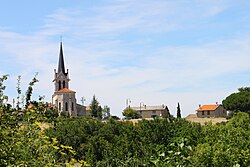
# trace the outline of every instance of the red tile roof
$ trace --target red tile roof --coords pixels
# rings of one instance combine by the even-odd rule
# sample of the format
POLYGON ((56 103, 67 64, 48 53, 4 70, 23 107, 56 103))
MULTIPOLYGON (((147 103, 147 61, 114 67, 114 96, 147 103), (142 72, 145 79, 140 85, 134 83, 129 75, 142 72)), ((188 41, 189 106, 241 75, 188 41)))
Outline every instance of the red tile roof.
POLYGON ((216 110, 219 106, 220 105, 214 104, 210 105, 204 105, 200 107, 195 111, 199 111, 197 112, 201 111, 212 111, 216 110))
POLYGON ((66 88, 65 88, 63 89, 62 89, 58 91, 55 92, 62 93, 76 93, 76 92, 66 88))

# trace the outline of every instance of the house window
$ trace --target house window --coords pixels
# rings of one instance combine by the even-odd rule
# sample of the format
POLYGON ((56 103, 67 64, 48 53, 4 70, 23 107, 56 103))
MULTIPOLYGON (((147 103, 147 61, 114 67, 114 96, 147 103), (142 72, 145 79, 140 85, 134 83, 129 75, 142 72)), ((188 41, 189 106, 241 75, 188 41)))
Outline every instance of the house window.
POLYGON ((210 115, 210 111, 207 111, 207 115, 210 115))
POLYGON ((204 111, 202 111, 202 115, 204 115, 204 111))
POLYGON ((65 106, 65 111, 68 111, 68 103, 66 101, 65 106))
POLYGON ((74 111, 74 103, 72 101, 72 107, 71 105, 72 109, 70 110, 74 111))
POLYGON ((61 103, 59 101, 59 111, 61 111, 61 103))

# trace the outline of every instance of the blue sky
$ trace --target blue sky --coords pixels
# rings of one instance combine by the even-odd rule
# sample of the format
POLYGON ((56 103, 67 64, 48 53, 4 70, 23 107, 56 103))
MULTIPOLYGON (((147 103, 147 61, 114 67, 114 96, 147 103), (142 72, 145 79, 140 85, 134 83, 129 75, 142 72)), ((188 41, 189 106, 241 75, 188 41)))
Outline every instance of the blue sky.
POLYGON ((53 70, 57 68, 60 36, 63 36, 63 43, 66 66, 69 70, 71 79, 70 88, 76 91, 79 104, 81 96, 86 98, 86 104, 90 103, 92 96, 96 95, 101 104, 111 106, 111 114, 120 116, 126 104, 126 99, 131 98, 131 106, 139 106, 141 102, 147 105, 158 105, 165 104, 169 106, 171 114, 175 115, 177 103, 180 102, 182 111, 184 116, 194 112, 199 104, 209 104, 222 101, 228 95, 243 86, 249 86, 250 80, 248 76, 250 72, 250 1, 213 0, 187 1, 158 0, 154 1, 146 0, 112 0, 86 1, 78 0, 72 1, 46 0, 37 2, 29 0, 19 1, 9 0, 0 4, 0 74, 9 74, 11 78, 6 82, 7 86, 6 93, 11 99, 16 97, 16 80, 18 75, 22 76, 22 88, 24 93, 35 72, 39 72, 38 78, 39 82, 35 87, 34 100, 39 95, 44 95, 49 102, 53 93, 53 70))

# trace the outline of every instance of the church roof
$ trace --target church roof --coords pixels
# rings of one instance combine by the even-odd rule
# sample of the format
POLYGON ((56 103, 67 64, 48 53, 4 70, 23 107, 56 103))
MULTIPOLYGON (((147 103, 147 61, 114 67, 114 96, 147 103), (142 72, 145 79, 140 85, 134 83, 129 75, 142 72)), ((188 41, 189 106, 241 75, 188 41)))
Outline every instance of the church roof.
POLYGON ((55 92, 62 93, 77 93, 75 91, 65 88, 57 91, 55 92))
POLYGON ((62 43, 61 41, 60 46, 59 60, 58 67, 58 73, 63 72, 65 74, 66 74, 65 69, 64 61, 63 52, 62 43))

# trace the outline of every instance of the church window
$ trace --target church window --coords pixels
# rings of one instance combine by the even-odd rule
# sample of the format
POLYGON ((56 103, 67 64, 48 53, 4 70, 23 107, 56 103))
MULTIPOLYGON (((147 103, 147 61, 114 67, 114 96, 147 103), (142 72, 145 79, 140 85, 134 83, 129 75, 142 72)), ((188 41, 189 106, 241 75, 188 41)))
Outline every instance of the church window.
POLYGON ((72 107, 71 105, 72 109, 70 110, 74 111, 74 103, 72 101, 72 107))
POLYGON ((59 83, 59 90, 61 90, 61 81, 59 81, 58 85, 59 83))
POLYGON ((63 88, 65 88, 65 81, 63 81, 63 88))
POLYGON ((59 111, 61 111, 61 103, 59 101, 59 111))
POLYGON ((65 106, 65 111, 68 111, 68 103, 66 101, 65 106))

